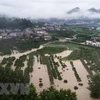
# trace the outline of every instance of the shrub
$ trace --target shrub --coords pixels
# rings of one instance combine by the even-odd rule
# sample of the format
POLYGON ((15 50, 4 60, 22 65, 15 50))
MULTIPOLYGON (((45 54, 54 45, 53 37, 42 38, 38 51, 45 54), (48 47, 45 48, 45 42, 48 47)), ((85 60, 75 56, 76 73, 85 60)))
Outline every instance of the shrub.
POLYGON ((80 86, 83 86, 83 84, 81 83, 77 84, 80 86))
POLYGON ((68 83, 68 81, 66 80, 64 80, 64 83, 68 83))
POLYGON ((73 87, 75 88, 73 89, 78 90, 78 87, 76 86, 73 87))
POLYGON ((39 87, 42 87, 43 85, 43 83, 39 83, 39 87))

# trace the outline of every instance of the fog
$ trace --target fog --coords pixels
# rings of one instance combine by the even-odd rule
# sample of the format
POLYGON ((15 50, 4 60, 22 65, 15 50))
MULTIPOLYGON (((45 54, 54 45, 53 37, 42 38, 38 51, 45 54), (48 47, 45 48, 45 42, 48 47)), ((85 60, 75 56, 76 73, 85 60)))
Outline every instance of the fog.
POLYGON ((0 15, 6 15, 10 17, 28 18, 34 19, 43 18, 62 18, 66 19, 75 17, 76 18, 82 16, 96 18, 94 17, 99 18, 100 16, 100 14, 96 14, 90 13, 87 11, 86 10, 92 7, 94 7, 98 9, 100 8, 99 5, 100 1, 96 0, 0 0, 0 15), (80 7, 81 8, 81 12, 68 15, 66 12, 76 7, 80 7))

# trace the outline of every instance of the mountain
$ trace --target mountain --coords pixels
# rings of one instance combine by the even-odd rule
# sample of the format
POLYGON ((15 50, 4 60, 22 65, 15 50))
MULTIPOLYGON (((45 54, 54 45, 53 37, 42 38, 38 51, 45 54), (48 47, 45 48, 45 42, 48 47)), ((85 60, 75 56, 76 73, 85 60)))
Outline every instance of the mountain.
MULTIPOLYGON (((71 10, 66 13, 69 14, 74 14, 72 13, 80 14, 78 13, 84 11, 78 7, 76 7, 71 10)), ((84 10, 90 13, 100 14, 100 9, 92 8, 84 10)))
POLYGON ((66 13, 69 14, 76 13, 80 11, 80 8, 78 7, 76 7, 71 10, 66 13))
POLYGON ((100 13, 100 9, 92 8, 91 8, 87 10, 90 12, 95 13, 100 13))

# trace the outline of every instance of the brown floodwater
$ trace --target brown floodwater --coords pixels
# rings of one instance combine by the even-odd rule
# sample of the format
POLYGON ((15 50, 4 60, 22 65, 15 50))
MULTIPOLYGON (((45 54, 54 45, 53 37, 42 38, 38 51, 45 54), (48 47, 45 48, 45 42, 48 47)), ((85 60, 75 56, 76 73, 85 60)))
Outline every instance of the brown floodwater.
MULTIPOLYGON (((63 62, 68 66, 66 68, 62 69, 62 66, 60 64, 60 63, 59 64, 60 66, 61 67, 58 68, 59 72, 63 73, 61 75, 63 79, 62 80, 62 81, 57 80, 54 80, 54 85, 58 90, 62 88, 63 89, 68 89, 68 88, 77 93, 78 100, 96 100, 89 97, 91 96, 89 95, 90 93, 88 89, 87 90, 88 85, 88 81, 87 77, 88 73, 85 69, 80 60, 76 60, 74 61, 73 62, 75 69, 76 67, 77 72, 82 80, 83 86, 79 86, 78 84, 80 83, 77 81, 71 66, 70 62, 66 61, 67 62, 63 62), (74 90, 74 86, 77 86, 78 88, 78 90, 74 90), (69 83, 64 83, 63 81, 65 80, 69 81, 67 82, 69 83)), ((37 58, 35 55, 35 59, 33 67, 33 71, 34 72, 30 73, 30 83, 33 83, 36 88, 37 92, 39 92, 43 90, 44 89, 48 89, 46 88, 50 87, 50 83, 47 69, 46 65, 43 65, 38 62, 37 63, 37 58), (39 81, 40 77, 42 80, 43 85, 40 89, 39 84, 40 82, 39 81)), ((14 56, 15 56, 17 60, 20 56, 21 56, 25 54, 25 55, 37 50, 43 48, 43 46, 41 46, 37 49, 33 49, 23 53, 18 53, 14 52, 14 53, 9 56, 14 56)), ((61 53, 56 54, 57 56, 61 56, 62 58, 67 56, 71 54, 69 53, 73 52, 71 50, 67 50, 61 53)), ((27 66, 27 61, 24 62, 24 67, 22 68, 23 72, 27 66)), ((5 55, 7 56, 0 56, 0 63, 4 57, 10 57, 8 56, 10 55, 5 55)), ((57 62, 59 62, 59 60, 56 57, 55 60, 57 62)), ((13 70, 15 69, 13 64, 12 68, 13 70)), ((45 55, 49 56, 48 54, 45 55)))

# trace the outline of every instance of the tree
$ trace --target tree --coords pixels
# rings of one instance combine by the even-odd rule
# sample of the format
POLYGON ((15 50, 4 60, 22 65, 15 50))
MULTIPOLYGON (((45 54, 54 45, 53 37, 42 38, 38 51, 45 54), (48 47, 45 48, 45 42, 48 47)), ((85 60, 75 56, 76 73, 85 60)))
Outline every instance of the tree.
POLYGON ((0 95, 0 100, 77 100, 76 93, 75 92, 71 92, 71 90, 70 89, 66 90, 60 89, 60 91, 57 90, 53 87, 47 88, 49 89, 44 90, 41 92, 40 92, 39 96, 36 92, 36 91, 35 87, 31 84, 30 83, 29 90, 29 94, 28 95, 26 94, 22 95, 19 93, 16 95, 11 94, 9 95, 5 95, 7 94, 0 95))
POLYGON ((97 74, 93 76, 89 82, 89 90, 91 91, 90 95, 91 97, 100 99, 100 74, 97 74))
POLYGON ((60 89, 60 91, 57 90, 53 87, 48 88, 47 90, 43 90, 40 94, 39 96, 39 100, 77 100, 76 93, 75 92, 71 92, 71 90, 70 89, 66 90, 60 89))

